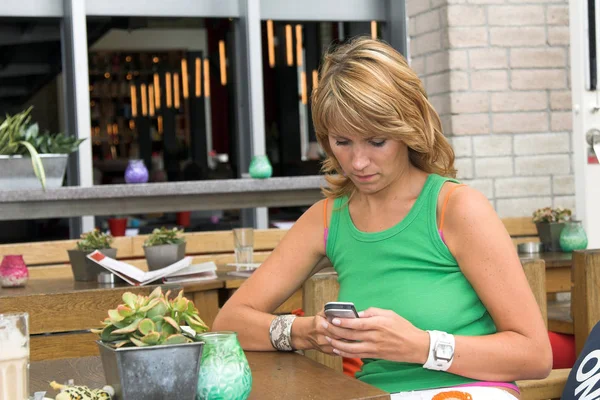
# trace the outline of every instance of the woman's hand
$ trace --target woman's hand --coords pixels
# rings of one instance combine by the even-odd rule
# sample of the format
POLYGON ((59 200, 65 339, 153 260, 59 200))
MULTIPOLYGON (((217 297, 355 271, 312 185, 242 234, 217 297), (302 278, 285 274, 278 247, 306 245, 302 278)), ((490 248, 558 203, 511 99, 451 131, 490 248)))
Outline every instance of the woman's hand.
POLYGON ((332 355, 336 355, 333 351, 333 349, 330 343, 325 337, 330 337, 339 338, 327 330, 330 325, 325 316, 324 311, 322 311, 313 317, 313 320, 311 326, 310 333, 307 337, 310 344, 310 348, 320 351, 326 354, 332 355))
POLYGON ((376 308, 370 308, 359 313, 360 318, 334 318, 330 324, 325 320, 328 326, 325 330, 326 340, 333 353, 344 357, 355 358, 374 358, 392 361, 425 364, 429 350, 429 334, 425 331, 419 329, 393 311, 376 308))

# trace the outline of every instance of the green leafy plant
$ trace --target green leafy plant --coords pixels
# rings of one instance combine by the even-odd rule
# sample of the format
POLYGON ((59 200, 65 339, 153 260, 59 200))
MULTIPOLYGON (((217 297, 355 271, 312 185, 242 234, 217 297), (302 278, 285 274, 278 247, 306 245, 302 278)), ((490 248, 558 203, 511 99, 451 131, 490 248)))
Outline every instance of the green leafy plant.
POLYGON ((66 136, 62 133, 52 135, 48 131, 40 135, 38 123, 31 123, 31 111, 33 107, 27 109, 14 115, 7 115, 0 125, 0 155, 28 155, 31 157, 33 169, 36 176, 39 180, 44 190, 46 189, 46 180, 44 167, 39 154, 53 153, 66 154, 76 151, 78 147, 85 139, 79 139, 66 136))
POLYGON ((83 233, 80 237, 80 239, 77 243, 77 249, 84 251, 91 251, 99 249, 104 249, 111 248, 111 244, 113 240, 112 236, 98 230, 99 229, 95 229, 89 232, 83 233))
POLYGON ((125 347, 162 345, 188 343, 197 341, 196 334, 207 331, 208 327, 199 316, 194 304, 183 296, 183 289, 175 299, 169 299, 170 291, 163 293, 161 288, 157 287, 149 296, 136 295, 128 291, 121 296, 125 304, 120 304, 116 309, 108 310, 108 316, 103 322, 104 326, 102 329, 92 330, 92 332, 98 334, 103 342, 115 348, 125 347), (181 327, 188 325, 193 332, 187 331, 181 327))
POLYGON ((553 207, 546 207, 535 210, 533 214, 533 223, 547 222, 548 223, 553 222, 557 222, 559 223, 569 221, 571 218, 572 212, 570 209, 561 207, 551 208, 553 207))
POLYGON ((175 228, 169 229, 162 227, 160 228, 155 228, 149 236, 144 242, 143 246, 148 247, 169 244, 179 244, 184 243, 185 239, 179 235, 183 233, 183 230, 175 228))

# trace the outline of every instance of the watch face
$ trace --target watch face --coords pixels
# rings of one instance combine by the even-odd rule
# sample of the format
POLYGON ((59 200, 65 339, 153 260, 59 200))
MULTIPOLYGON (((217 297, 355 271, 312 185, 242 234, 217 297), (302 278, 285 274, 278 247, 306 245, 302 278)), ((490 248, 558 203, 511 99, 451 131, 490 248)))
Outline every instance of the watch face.
POLYGON ((435 352, 435 358, 442 360, 450 361, 453 357, 453 349, 451 345, 447 343, 439 343, 436 345, 435 352))

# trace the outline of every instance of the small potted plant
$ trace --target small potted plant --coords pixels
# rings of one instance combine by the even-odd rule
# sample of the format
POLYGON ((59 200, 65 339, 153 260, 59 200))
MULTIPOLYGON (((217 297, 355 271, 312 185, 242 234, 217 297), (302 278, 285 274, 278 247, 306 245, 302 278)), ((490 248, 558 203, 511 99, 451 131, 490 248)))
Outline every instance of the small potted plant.
POLYGON ((185 239, 181 235, 184 230, 175 228, 169 229, 163 227, 154 229, 144 243, 143 247, 149 270, 155 270, 163 268, 172 264, 184 258, 186 245, 185 239))
POLYGON ((56 188, 62 186, 68 159, 68 154, 76 151, 84 139, 79 139, 59 133, 52 134, 48 132, 41 133, 37 123, 31 123, 31 111, 33 107, 27 109, 14 115, 8 115, 0 124, 0 186, 4 189, 35 189, 41 186, 44 191, 47 187, 56 188))
POLYGON ((127 291, 122 297, 124 303, 108 311, 108 317, 103 321, 104 327, 91 332, 99 335, 98 345, 107 383, 114 388, 117 398, 133 400, 144 399, 194 399, 196 394, 203 344, 198 334, 207 331, 208 327, 199 316, 194 304, 183 296, 183 290, 174 298, 169 298, 170 292, 164 293, 158 286, 149 296, 137 295, 127 291))
POLYGON ((554 208, 550 207, 544 207, 533 212, 533 221, 536 225, 537 231, 545 251, 554 252, 561 251, 560 240, 560 235, 565 225, 565 223, 571 219, 572 212, 569 208, 558 207, 554 208))
POLYGON ((88 259, 86 256, 96 250, 109 257, 116 258, 117 248, 111 248, 112 237, 96 229, 82 234, 77 244, 76 249, 68 250, 69 259, 72 267, 73 274, 75 281, 93 281, 97 280, 97 275, 101 272, 105 272, 105 269, 96 263, 88 259))

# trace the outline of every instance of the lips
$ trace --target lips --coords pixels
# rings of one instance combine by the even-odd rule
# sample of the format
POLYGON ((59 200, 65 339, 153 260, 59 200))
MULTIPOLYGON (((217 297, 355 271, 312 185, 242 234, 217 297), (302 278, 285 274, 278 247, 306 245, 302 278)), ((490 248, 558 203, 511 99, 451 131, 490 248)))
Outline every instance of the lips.
POLYGON ((375 177, 375 174, 370 174, 372 175, 355 175, 356 179, 358 179, 360 181, 367 181, 375 177))

